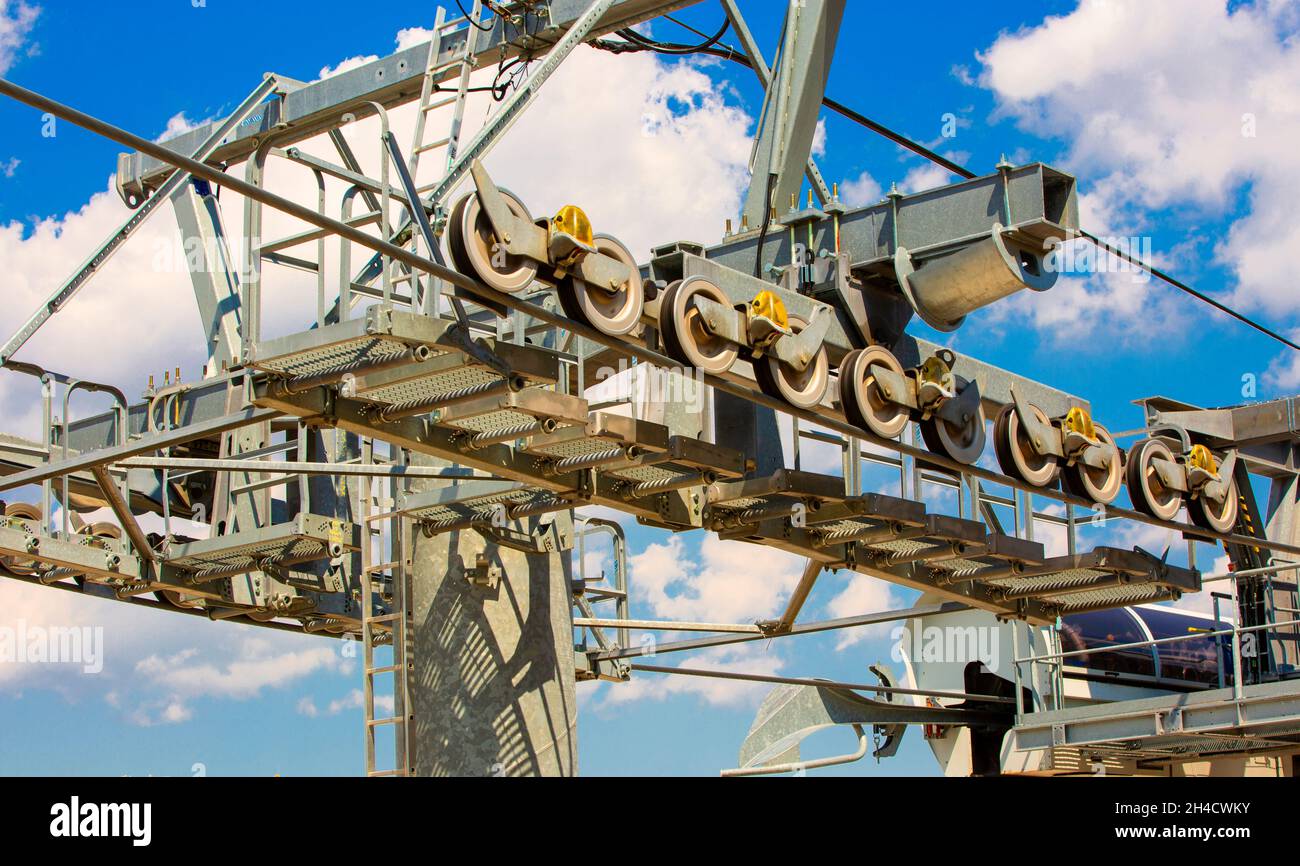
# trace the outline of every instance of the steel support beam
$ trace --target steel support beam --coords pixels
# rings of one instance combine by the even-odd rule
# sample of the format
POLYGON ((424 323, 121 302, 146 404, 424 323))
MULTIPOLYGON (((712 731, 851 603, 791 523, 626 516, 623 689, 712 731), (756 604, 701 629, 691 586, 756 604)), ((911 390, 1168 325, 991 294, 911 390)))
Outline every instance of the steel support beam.
POLYGON ((137 555, 150 562, 154 561, 156 557, 144 532, 136 520, 125 498, 111 477, 107 468, 102 465, 93 465, 89 467, 108 503, 128 537, 137 555))
MULTIPOLYGON (((277 146, 285 147, 337 128, 339 117, 348 112, 360 120, 374 114, 376 104, 388 109, 419 99, 429 58, 427 42, 345 72, 295 89, 270 105, 250 122, 241 124, 230 136, 219 136, 216 140, 228 139, 209 155, 212 160, 230 165, 249 158, 268 135, 274 133, 277 146)), ((530 16, 521 24, 494 22, 492 32, 479 34, 474 60, 476 68, 489 68, 529 51, 535 55, 561 40, 591 6, 590 0, 549 0, 547 19, 530 16), (543 28, 533 32, 541 19, 543 28)), ((696 0, 617 0, 599 18, 585 38, 594 39, 700 2, 696 0)), ((119 158, 117 187, 126 195, 157 188, 174 171, 168 161, 138 149, 119 158)), ((191 153, 228 120, 210 123, 167 141, 164 146, 177 153, 191 153)), ((465 49, 468 27, 444 37, 435 66, 446 65, 465 49)), ((449 80, 456 71, 448 68, 445 80, 449 80)))
POLYGON ((51 462, 20 472, 0 478, 0 490, 13 489, 65 475, 119 462, 127 458, 150 453, 246 426, 271 420, 281 414, 278 410, 258 407, 250 407, 240 412, 134 440, 122 445, 88 452, 61 460, 51 462))
MULTIPOLYGON (((807 168, 845 6, 846 0, 801 0, 788 5, 781 50, 768 89, 751 163, 752 177, 743 214, 751 228, 766 225, 773 207, 783 214, 790 196, 798 194, 807 168)), ((762 61, 755 56, 756 70, 762 61)))
MULTIPOLYGON (((765 91, 771 87, 772 73, 765 59, 744 18, 734 0, 721 0, 725 12, 754 71, 765 91)), ((822 204, 831 200, 832 192, 823 177, 814 159, 810 157, 804 172, 822 204)))
POLYGON ((241 301, 238 264, 231 258, 218 201, 209 184, 203 181, 201 188, 194 184, 183 184, 171 197, 182 243, 179 251, 192 283, 204 334, 207 353, 207 375, 212 377, 231 364, 238 355, 241 342, 241 301))
MULTIPOLYGON (((67 303, 76 293, 140 227, 163 201, 168 200, 190 180, 190 172, 176 171, 159 184, 155 194, 143 202, 124 224, 91 254, 72 276, 64 282, 6 343, 0 350, 0 366, 8 361, 35 332, 67 303)), ((192 159, 202 162, 211 159, 221 143, 270 95, 280 86, 275 76, 268 75, 227 120, 205 126, 200 135, 187 142, 192 159)), ((128 205, 134 206, 134 202, 128 199, 128 205)))

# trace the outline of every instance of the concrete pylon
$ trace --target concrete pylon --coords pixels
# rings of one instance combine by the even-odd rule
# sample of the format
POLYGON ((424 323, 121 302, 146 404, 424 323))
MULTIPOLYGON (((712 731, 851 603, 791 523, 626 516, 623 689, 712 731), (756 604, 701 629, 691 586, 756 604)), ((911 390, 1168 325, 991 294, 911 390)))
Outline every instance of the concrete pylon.
MULTIPOLYGON (((568 553, 529 554, 490 543, 475 531, 449 533, 427 538, 417 529, 411 549, 413 632, 415 674, 411 698, 415 720, 413 741, 417 776, 571 776, 577 774, 576 705, 570 557, 568 553), (481 554, 495 574, 490 586, 477 586, 465 577, 468 570, 476 568, 481 554)), ((557 519, 556 533, 572 542, 572 522, 566 514, 550 518, 534 518, 518 526, 526 532, 537 528, 541 521, 557 519)))

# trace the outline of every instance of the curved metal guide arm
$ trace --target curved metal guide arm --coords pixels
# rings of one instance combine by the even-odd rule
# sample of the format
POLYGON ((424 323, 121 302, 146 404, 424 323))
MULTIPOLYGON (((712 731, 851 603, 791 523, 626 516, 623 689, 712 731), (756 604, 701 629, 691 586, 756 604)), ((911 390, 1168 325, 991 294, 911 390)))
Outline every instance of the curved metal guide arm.
POLYGON ((890 727, 911 724, 937 724, 964 725, 993 721, 992 714, 958 708, 934 708, 871 699, 844 689, 793 685, 782 685, 772 690, 762 704, 741 749, 739 771, 724 771, 723 775, 750 775, 785 772, 849 762, 865 756, 865 748, 854 757, 824 761, 799 762, 800 742, 818 731, 841 725, 851 726, 858 731, 866 725, 890 727))

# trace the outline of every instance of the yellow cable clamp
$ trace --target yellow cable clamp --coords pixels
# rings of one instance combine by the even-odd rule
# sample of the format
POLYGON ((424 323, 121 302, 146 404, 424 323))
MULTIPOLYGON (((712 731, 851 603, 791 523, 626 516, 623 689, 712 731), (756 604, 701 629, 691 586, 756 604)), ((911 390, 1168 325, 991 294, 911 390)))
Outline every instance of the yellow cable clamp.
POLYGON ((1063 428, 1067 433, 1073 432, 1094 443, 1098 442, 1095 425, 1089 413, 1081 407, 1074 407, 1069 412, 1062 423, 1063 428))

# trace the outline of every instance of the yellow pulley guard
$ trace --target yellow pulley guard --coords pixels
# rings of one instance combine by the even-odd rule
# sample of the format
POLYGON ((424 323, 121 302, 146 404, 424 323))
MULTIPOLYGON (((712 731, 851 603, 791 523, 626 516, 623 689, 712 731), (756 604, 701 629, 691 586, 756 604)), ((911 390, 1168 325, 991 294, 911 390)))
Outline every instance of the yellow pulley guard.
POLYGON ((1216 478, 1219 471, 1217 462, 1208 448, 1200 443, 1192 447, 1187 459, 1187 466, 1203 470, 1216 478))
POLYGON ((1094 444, 1098 443, 1095 425, 1089 413, 1081 407, 1073 407, 1062 421, 1062 427, 1066 433, 1074 433, 1094 444))
POLYGON ((916 370, 918 404, 922 407, 924 417, 928 419, 929 413, 943 402, 956 397, 956 379, 949 364, 943 359, 936 355, 926 359, 916 370))
POLYGON ((955 390, 953 377, 951 369, 939 356, 931 356, 922 363, 918 370, 919 380, 923 383, 928 383, 950 392, 955 390))
POLYGON ((548 250, 552 264, 561 269, 568 269, 587 255, 596 253, 593 227, 588 217, 582 209, 573 205, 565 205, 548 223, 548 250))
POLYGON ((781 299, 773 291, 763 290, 751 301, 747 309, 747 329, 752 348, 761 350, 769 346, 782 336, 791 334, 787 310, 781 299))

